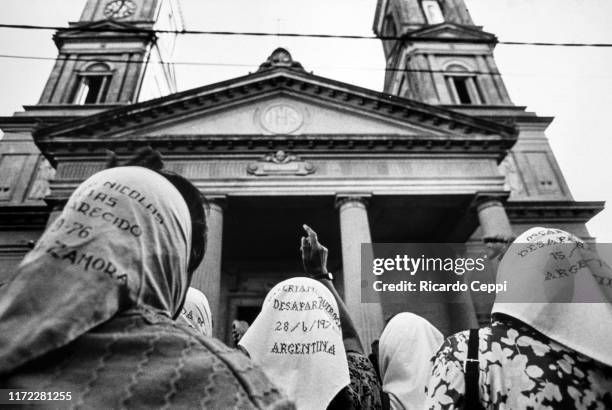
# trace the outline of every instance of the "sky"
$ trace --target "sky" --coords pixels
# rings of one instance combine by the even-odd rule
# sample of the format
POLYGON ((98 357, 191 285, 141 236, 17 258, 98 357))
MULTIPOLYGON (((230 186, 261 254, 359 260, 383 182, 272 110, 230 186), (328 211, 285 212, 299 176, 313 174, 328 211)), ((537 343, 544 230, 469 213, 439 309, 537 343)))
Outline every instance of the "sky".
MULTIPOLYGON (((607 167, 612 146, 609 119, 612 112, 612 48, 577 48, 497 45, 495 57, 513 102, 541 115, 556 117, 546 133, 575 201, 607 200, 611 205, 588 223, 589 232, 601 242, 612 242, 612 174, 607 167)), ((277 46, 286 47, 307 70, 319 75, 380 91, 383 85, 384 59, 380 41, 270 37, 180 36, 173 61, 204 62, 214 64, 207 66, 177 65, 178 88, 183 90, 243 75, 256 69, 277 46)), ((291 32, 370 35, 376 0, 180 0, 186 28, 196 30, 291 32)), ((580 42, 612 42, 612 0, 465 0, 475 22, 505 41, 580 42)), ((0 58, 0 115, 10 115, 22 106, 36 103, 51 70, 52 61, 0 58)), ((79 18, 85 0, 0 0, 0 23, 13 23, 62 26, 79 18)), ((51 31, 0 29, 0 54, 29 55, 55 57, 57 51, 51 39, 51 31)))

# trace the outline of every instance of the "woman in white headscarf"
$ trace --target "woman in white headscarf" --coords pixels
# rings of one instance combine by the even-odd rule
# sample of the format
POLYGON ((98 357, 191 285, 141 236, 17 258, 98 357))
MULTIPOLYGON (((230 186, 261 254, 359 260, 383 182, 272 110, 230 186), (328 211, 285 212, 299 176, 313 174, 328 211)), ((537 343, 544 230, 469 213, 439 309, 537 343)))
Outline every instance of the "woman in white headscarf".
POLYGON ((520 235, 506 252, 500 263, 496 280, 499 285, 506 285, 507 291, 498 293, 492 311, 492 325, 477 331, 457 333, 446 340, 437 354, 427 388, 426 408, 448 408, 567 409, 612 409, 612 286, 612 270, 593 248, 575 236, 562 230, 546 228, 533 228, 520 235))
POLYGON ((198 190, 182 177, 160 169, 154 171, 137 165, 109 169, 96 173, 80 185, 70 197, 62 213, 45 231, 35 247, 23 260, 13 280, 1 289, 0 304, 0 384, 5 388, 33 391, 70 392, 66 405, 89 408, 159 407, 258 408, 287 403, 261 372, 244 357, 212 339, 200 337, 177 324, 173 319, 179 315, 193 271, 203 256, 204 213, 198 190), (203 245, 200 250, 191 249, 197 243, 203 245))
POLYGON ((212 336, 212 316, 208 300, 202 292, 192 287, 189 287, 187 293, 184 305, 178 320, 179 322, 184 324, 205 336, 212 336))
POLYGON ((238 343, 255 362, 261 364, 267 374, 295 400, 298 409, 381 409, 380 388, 374 367, 364 355, 359 337, 345 305, 333 285, 333 278, 326 268, 328 250, 318 242, 317 234, 309 227, 304 225, 307 236, 301 239, 301 248, 304 267, 311 278, 293 278, 280 283, 269 292, 262 307, 262 311, 238 343))
POLYGON ((300 277, 286 280, 276 285, 268 294, 262 306, 261 311, 238 344, 246 350, 253 361, 262 366, 267 375, 294 400, 298 409, 325 409, 342 388, 349 384, 348 366, 342 338, 338 308, 333 296, 323 285, 313 279, 300 277))
POLYGON ((379 341, 379 368, 383 386, 383 390, 389 397, 390 409, 422 410, 425 399, 425 386, 430 374, 432 365, 431 360, 443 342, 443 335, 430 323, 425 319, 412 313, 404 312, 394 316, 385 327, 379 341))

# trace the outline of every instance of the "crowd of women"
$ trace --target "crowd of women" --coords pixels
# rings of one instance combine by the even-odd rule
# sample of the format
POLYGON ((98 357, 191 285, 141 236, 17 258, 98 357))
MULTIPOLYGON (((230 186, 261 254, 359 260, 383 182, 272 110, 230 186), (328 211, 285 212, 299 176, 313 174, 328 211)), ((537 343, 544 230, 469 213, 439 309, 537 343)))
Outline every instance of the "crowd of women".
POLYGON ((307 225, 300 245, 306 275, 278 283, 268 294, 253 324, 235 323, 234 334, 238 346, 231 348, 211 336, 214 324, 205 295, 190 286, 191 276, 204 257, 206 230, 204 206, 199 191, 185 178, 164 169, 160 155, 147 149, 121 166, 111 157, 108 168, 90 177, 74 191, 60 215, 50 224, 9 281, 0 287, 0 388, 27 391, 71 392, 69 402, 37 402, 35 406, 99 408, 163 408, 438 409, 612 408, 612 270, 602 262, 594 273, 588 263, 580 270, 580 278, 602 297, 598 303, 571 303, 554 296, 573 292, 577 275, 569 275, 566 280, 542 280, 546 272, 598 258, 592 250, 582 246, 566 260, 553 257, 560 237, 582 244, 580 239, 564 231, 534 228, 519 236, 514 243, 547 243, 531 252, 525 264, 506 253, 499 265, 497 281, 514 280, 527 291, 549 296, 549 300, 495 300, 490 326, 461 332, 446 338, 428 321, 407 311, 390 318, 369 356, 326 268, 327 250, 307 225), (117 217, 138 228, 126 230, 112 222, 117 217))

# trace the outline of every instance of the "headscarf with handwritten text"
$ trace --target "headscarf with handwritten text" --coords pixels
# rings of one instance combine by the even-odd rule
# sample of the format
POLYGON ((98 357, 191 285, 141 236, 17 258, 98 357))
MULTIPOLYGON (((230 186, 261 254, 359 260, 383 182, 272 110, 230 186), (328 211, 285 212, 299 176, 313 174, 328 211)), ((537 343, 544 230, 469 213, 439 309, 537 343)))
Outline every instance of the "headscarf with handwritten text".
POLYGON ((192 287, 189 287, 187 293, 184 305, 181 314, 177 320, 182 323, 190 327, 205 336, 212 336, 212 315, 208 300, 202 292, 192 287))
POLYGON ((191 227, 189 210, 181 195, 171 183, 156 172, 140 167, 118 167, 96 173, 80 185, 71 196, 61 214, 45 231, 34 249, 25 256, 13 280, 3 288, 0 297, 0 374, 7 373, 18 366, 66 344, 125 309, 137 308, 175 318, 180 311, 189 283, 187 268, 191 241, 191 227))
POLYGON ((270 379, 294 401, 298 409, 324 409, 342 388, 349 384, 348 364, 342 338, 337 304, 331 292, 316 280, 300 277, 284 281, 275 286, 267 295, 260 313, 239 343, 249 354, 252 360, 263 368, 270 379))
POLYGON ((497 293, 492 313, 502 313, 520 320, 551 339, 604 364, 612 366, 612 340, 610 334, 612 327, 612 271, 606 261, 600 257, 593 244, 588 244, 574 235, 562 230, 537 227, 528 230, 518 237, 505 254, 500 263, 496 280, 498 284, 507 284, 508 291, 497 293))

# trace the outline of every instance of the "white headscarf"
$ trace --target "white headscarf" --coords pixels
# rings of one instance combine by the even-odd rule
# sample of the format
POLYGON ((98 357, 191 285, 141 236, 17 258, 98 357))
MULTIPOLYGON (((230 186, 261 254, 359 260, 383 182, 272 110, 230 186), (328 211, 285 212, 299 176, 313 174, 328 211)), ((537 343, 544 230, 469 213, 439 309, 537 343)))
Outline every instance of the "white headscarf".
POLYGON ((443 342, 443 335, 427 320, 417 315, 407 312, 397 314, 391 319, 385 328, 379 340, 379 368, 383 384, 383 391, 389 394, 391 409, 422 409, 425 399, 425 386, 431 372, 432 364, 430 360, 435 354, 443 342))
POLYGON ((518 237, 500 261, 496 282, 502 284, 507 281, 509 292, 498 293, 491 313, 502 313, 520 320, 553 340, 604 364, 612 367, 612 287, 601 284, 612 280, 612 272, 609 266, 579 238, 567 232, 561 230, 537 227, 530 229, 518 237), (586 301, 600 303, 582 303, 586 301), (559 275, 560 271, 568 274, 559 275))
POLYGON ((253 361, 261 366, 270 379, 294 401, 298 409, 325 409, 340 390, 349 384, 348 365, 340 327, 338 306, 331 292, 316 280, 300 277, 284 281, 275 286, 268 294, 263 304, 261 312, 238 344, 246 349, 253 361))
POLYGON ((191 227, 189 210, 180 193, 167 179, 153 171, 140 167, 118 167, 96 173, 80 185, 71 196, 61 214, 45 231, 34 249, 25 256, 13 280, 2 289, 0 299, 0 374, 6 373, 26 362, 65 345, 96 326, 108 320, 120 311, 133 307, 151 310, 169 317, 175 317, 184 299, 189 280, 187 269, 191 242, 191 227))
POLYGON ((200 291, 192 287, 189 287, 187 293, 184 306, 178 320, 188 326, 205 336, 212 336, 212 317, 210 307, 206 296, 200 291))

